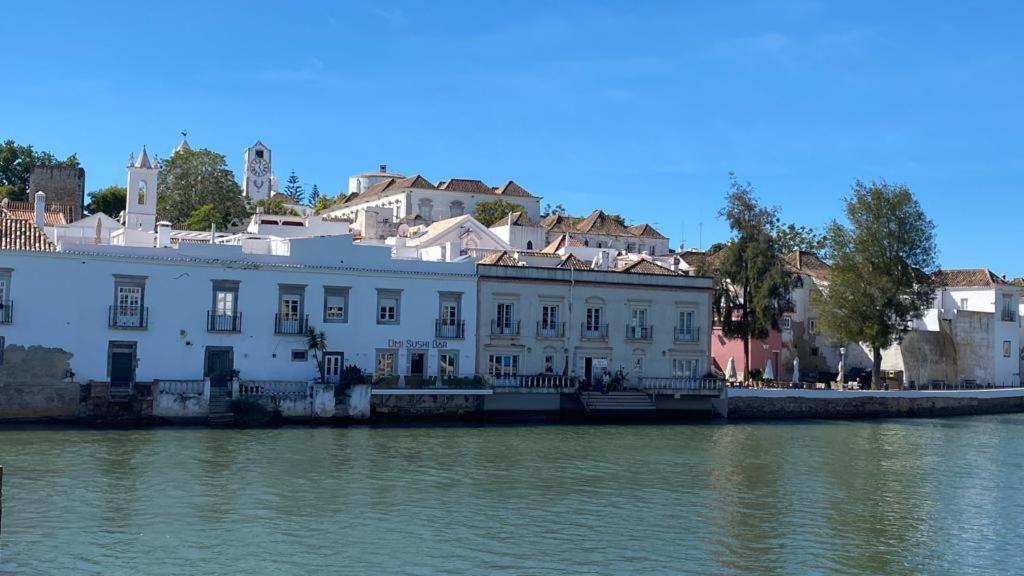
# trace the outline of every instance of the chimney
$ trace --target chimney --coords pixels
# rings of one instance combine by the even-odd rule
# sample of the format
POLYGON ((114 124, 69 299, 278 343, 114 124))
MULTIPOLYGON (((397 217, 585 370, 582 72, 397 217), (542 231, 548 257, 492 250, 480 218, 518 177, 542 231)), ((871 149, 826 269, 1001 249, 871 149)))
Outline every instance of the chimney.
POLYGON ((45 220, 44 216, 45 212, 45 192, 40 191, 35 194, 34 214, 35 216, 35 224, 39 229, 43 230, 45 226, 45 220))
POLYGON ((157 222, 157 247, 163 248, 164 247, 170 247, 171 243, 170 241, 171 227, 170 222, 165 221, 157 222))
POLYGON ((382 173, 387 173, 387 164, 383 164, 383 163, 379 165, 379 172, 382 173))

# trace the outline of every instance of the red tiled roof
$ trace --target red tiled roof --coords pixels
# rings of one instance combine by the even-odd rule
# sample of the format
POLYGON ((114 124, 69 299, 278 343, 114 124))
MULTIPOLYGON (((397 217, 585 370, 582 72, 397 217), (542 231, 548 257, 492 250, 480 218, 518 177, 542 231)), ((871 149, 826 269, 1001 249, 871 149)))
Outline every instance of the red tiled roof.
MULTIPOLYGON (((62 214, 64 218, 64 222, 57 222, 56 217, 50 217, 44 216, 47 225, 57 225, 70 223, 74 221, 76 212, 76 208, 74 204, 58 202, 47 202, 45 204, 45 211, 62 214), (53 218, 53 224, 49 219, 53 218)), ((31 221, 34 221, 34 202, 28 201, 15 201, 8 199, 4 199, 0 204, 0 208, 13 211, 23 212, 27 211, 32 213, 31 221)), ((20 214, 18 217, 24 219, 20 214)))
MULTIPOLYGON (((48 209, 44 211, 44 225, 49 226, 62 226, 68 224, 67 217, 61 212, 48 209)), ((35 210, 12 209, 8 208, 2 211, 7 217, 35 223, 35 210)))
POLYGON ((986 268, 979 269, 964 269, 942 270, 935 273, 934 277, 940 286, 949 287, 989 287, 999 285, 1008 285, 1009 283, 986 268))
POLYGON ((550 214, 541 220, 541 226, 551 232, 575 232, 575 222, 573 219, 557 214, 550 214))
POLYGON ((518 266, 519 264, 517 259, 506 251, 501 251, 503 252, 492 253, 486 256, 479 261, 477 264, 507 266, 518 266))
POLYGON ((795 271, 802 274, 806 274, 812 277, 827 280, 831 271, 831 267, 812 252, 800 250, 792 252, 784 258, 786 263, 795 271))
POLYGON ((673 275, 678 275, 678 273, 659 265, 644 259, 635 262, 619 270, 619 272, 625 273, 640 274, 673 275))
POLYGON ((576 238, 567 234, 562 234, 540 251, 547 253, 554 253, 566 246, 573 247, 582 247, 584 246, 583 242, 576 238))
MULTIPOLYGON (((525 212, 520 211, 511 213, 512 226, 536 226, 536 224, 529 218, 525 212)), ((507 226, 509 223, 509 217, 503 217, 489 227, 492 228, 507 226)))
POLYGON ((596 210, 576 225, 576 231, 581 233, 623 236, 632 236, 627 228, 614 219, 610 217, 600 210, 596 210))
POLYGON ((0 217, 0 250, 52 251, 56 250, 55 245, 33 222, 9 217, 0 217))
POLYGON ((668 239, 649 224, 638 224, 633 226, 628 227, 627 230, 632 236, 655 239, 668 239))
POLYGON ((530 193, 513 181, 509 180, 503 185, 494 191, 495 194, 506 196, 525 197, 533 197, 530 193))
POLYGON ((574 255, 570 253, 566 255, 558 265, 557 267, 565 269, 588 270, 592 267, 574 255))
POLYGON ((495 192, 482 181, 475 179, 451 179, 439 185, 437 189, 452 191, 481 194, 494 194, 495 192))

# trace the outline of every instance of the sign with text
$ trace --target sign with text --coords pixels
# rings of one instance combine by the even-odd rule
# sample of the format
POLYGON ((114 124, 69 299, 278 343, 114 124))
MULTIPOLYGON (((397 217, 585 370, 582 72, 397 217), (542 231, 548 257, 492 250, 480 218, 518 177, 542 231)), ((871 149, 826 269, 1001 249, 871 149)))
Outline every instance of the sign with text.
POLYGON ((448 342, 444 340, 423 340, 407 339, 403 340, 393 339, 388 339, 387 344, 387 348, 425 349, 431 348, 436 349, 444 349, 448 347, 448 342))

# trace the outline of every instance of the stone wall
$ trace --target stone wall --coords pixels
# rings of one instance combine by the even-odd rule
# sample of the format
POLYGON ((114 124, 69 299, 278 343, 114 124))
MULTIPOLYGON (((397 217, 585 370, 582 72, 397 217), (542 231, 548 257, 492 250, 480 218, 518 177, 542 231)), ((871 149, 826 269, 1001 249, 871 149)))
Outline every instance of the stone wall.
POLYGON ((883 353, 882 370, 904 371, 904 384, 909 387, 922 386, 934 381, 943 381, 950 385, 958 382, 957 367, 957 348, 951 335, 945 331, 937 332, 916 330, 907 333, 901 344, 892 347, 883 353))
POLYGON ((80 398, 80 384, 51 380, 36 382, 16 382, 0 383, 0 421, 59 420, 73 420, 77 416, 80 398))
POLYGON ((375 394, 371 398, 372 411, 374 416, 387 418, 416 416, 423 417, 446 417, 467 415, 482 411, 484 396, 465 394, 439 394, 379 395, 375 394))
POLYGON ((994 341, 994 330, 992 325, 995 317, 994 313, 960 310, 950 323, 950 330, 958 352, 957 363, 958 380, 974 380, 981 384, 993 383, 996 379, 993 370, 993 356, 997 345, 994 341))
POLYGON ((28 201, 33 201, 35 192, 41 191, 45 193, 47 204, 60 203, 69 204, 76 207, 75 220, 82 218, 82 209, 85 197, 85 172, 83 168, 69 167, 35 167, 30 176, 28 201))
POLYGON ((828 391, 746 390, 729 390, 728 415, 729 420, 746 419, 795 419, 800 418, 833 419, 893 417, 929 417, 997 413, 1024 412, 1024 390, 1008 390, 959 391, 941 392, 873 392, 869 393, 828 391))
POLYGON ((17 383, 46 383, 61 382, 67 377, 73 355, 60 348, 50 348, 42 346, 24 346, 11 344, 6 346, 3 351, 3 361, 0 365, 0 384, 17 383))

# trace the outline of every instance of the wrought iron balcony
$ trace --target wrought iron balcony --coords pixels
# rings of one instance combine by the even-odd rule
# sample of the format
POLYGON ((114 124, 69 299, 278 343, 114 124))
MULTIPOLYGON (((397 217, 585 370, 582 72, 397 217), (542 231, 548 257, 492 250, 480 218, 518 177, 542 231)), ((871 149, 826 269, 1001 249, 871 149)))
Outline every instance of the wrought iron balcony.
POLYGON ((491 320, 491 336, 519 336, 520 332, 520 322, 518 321, 499 322, 495 320, 491 320))
POLYGON ((597 324, 585 322, 581 326, 581 339, 590 340, 607 340, 608 336, 608 324, 597 324))
POLYGON ((1001 315, 1001 321, 1006 322, 1014 322, 1017 320, 1016 313, 1012 310, 1003 309, 1001 315))
POLYGON ((674 332, 674 340, 677 342, 698 342, 699 340, 700 329, 697 327, 691 327, 688 329, 683 329, 677 326, 674 332))
POLYGON ((11 324, 13 321, 13 301, 0 301, 0 324, 11 324))
POLYGON ((542 322, 537 322, 537 338, 564 338, 565 334, 565 322, 542 322))
POLYGON ((653 334, 653 326, 647 325, 642 326, 638 325, 627 324, 626 338, 629 340, 648 341, 652 340, 653 334))
POLYGON ((140 306, 121 306, 115 305, 109 307, 108 324, 109 328, 122 329, 146 329, 148 326, 148 307, 140 306))
POLYGON ((213 311, 208 311, 207 326, 208 331, 213 332, 241 332, 241 313, 227 314, 218 314, 213 311))
POLYGON ((275 314, 275 334, 284 335, 289 335, 306 334, 308 323, 308 315, 302 315, 300 316, 275 314))
POLYGON ((445 339, 465 339, 465 320, 454 321, 441 319, 437 319, 435 323, 435 337, 445 339))

